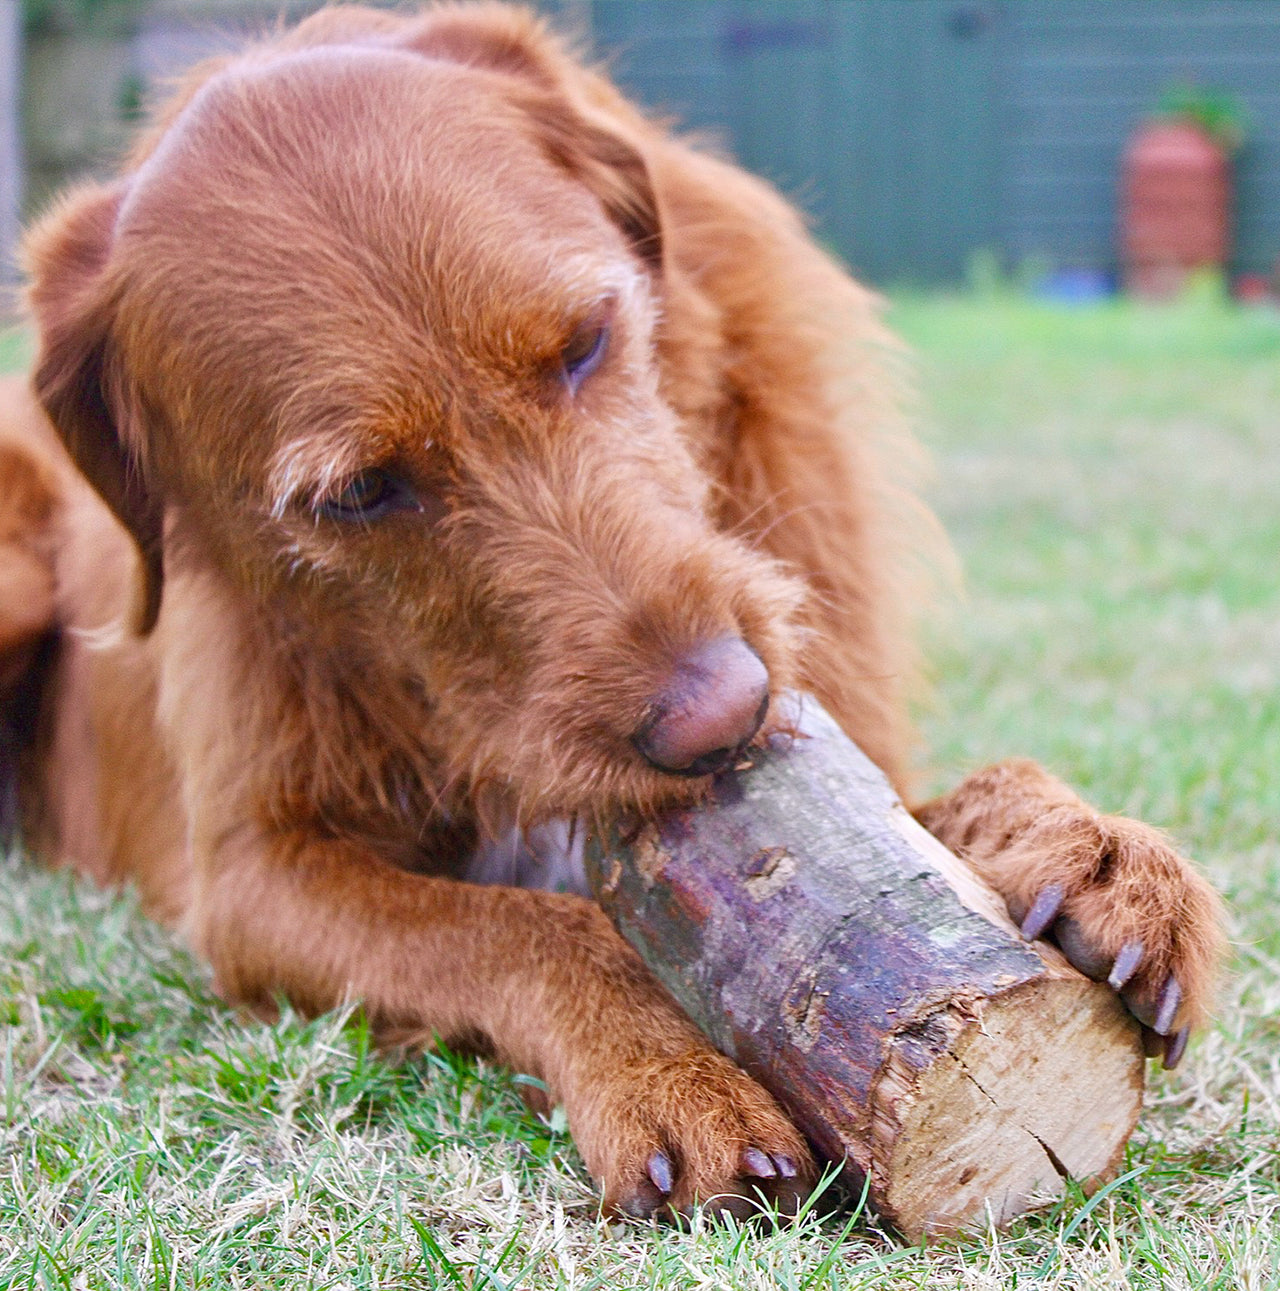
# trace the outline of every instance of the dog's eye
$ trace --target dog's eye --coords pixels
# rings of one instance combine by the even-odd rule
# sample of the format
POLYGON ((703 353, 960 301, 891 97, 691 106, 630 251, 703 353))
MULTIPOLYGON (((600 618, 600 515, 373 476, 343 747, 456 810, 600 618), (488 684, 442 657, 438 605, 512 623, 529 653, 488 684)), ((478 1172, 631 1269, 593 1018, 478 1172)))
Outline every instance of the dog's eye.
POLYGON ((575 393, 586 378, 598 367, 606 352, 609 334, 609 325, 596 318, 583 323, 576 329, 561 353, 561 361, 566 382, 571 393, 575 393))
POLYGON ((381 468, 371 468, 356 475, 338 492, 320 502, 317 507, 317 513, 330 519, 366 521, 379 518, 391 511, 415 504, 407 486, 381 468))

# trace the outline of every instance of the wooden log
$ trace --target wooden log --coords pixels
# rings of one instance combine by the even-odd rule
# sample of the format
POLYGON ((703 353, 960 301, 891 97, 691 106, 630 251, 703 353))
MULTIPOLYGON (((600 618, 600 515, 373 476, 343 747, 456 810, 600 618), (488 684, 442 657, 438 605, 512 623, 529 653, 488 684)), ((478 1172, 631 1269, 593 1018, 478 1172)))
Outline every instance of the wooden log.
POLYGON ((855 1191, 867 1183, 875 1210, 910 1240, 1009 1220, 1062 1194, 1066 1175, 1090 1188, 1115 1170, 1142 1104, 1143 1062, 1139 1029, 1110 990, 1081 976, 1052 947, 1022 941, 997 896, 912 818, 882 775, 812 699, 798 700, 797 738, 774 737, 773 748, 750 755, 751 766, 716 777, 708 804, 588 842, 588 875, 598 898, 619 928, 711 1041, 770 1089, 823 1156, 839 1164, 855 1191))

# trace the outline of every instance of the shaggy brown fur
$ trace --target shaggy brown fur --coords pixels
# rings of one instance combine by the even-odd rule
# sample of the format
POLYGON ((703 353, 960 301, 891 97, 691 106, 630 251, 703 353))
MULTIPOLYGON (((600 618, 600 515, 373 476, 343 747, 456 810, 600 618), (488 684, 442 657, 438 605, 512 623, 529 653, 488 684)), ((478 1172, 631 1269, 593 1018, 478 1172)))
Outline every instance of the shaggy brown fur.
MULTIPOLYGON (((402 17, 353 8, 328 11, 238 57, 199 68, 159 115, 116 183, 75 190, 29 236, 30 301, 41 339, 34 395, 9 388, 0 458, 0 675, 13 690, 58 641, 24 774, 25 830, 42 855, 110 883, 129 881, 206 955, 227 998, 266 1008, 281 993, 311 1011, 358 996, 386 1035, 475 1045, 546 1081, 609 1205, 640 1215, 723 1195, 733 1207, 758 1187, 792 1205, 813 1174, 806 1145, 767 1095, 705 1044, 591 903, 573 894, 456 881, 530 850, 518 837, 565 838, 557 822, 623 807, 647 811, 700 791, 638 741, 675 690, 692 685, 694 731, 762 660, 772 689, 809 687, 900 786, 908 737, 901 692, 912 663, 901 607, 906 550, 930 525, 892 483, 907 444, 893 435, 893 350, 872 300, 813 245, 793 212, 762 183, 655 128, 521 12, 483 4, 402 17), (728 680, 706 687, 707 642, 732 651, 728 680)), ((1018 915, 1049 926, 1096 972, 1144 953, 1124 988, 1133 1008, 1177 1049, 1208 1000, 1218 915, 1211 891, 1150 829, 1095 813, 1035 767, 1019 763, 976 775, 921 817, 997 886, 1018 915)))

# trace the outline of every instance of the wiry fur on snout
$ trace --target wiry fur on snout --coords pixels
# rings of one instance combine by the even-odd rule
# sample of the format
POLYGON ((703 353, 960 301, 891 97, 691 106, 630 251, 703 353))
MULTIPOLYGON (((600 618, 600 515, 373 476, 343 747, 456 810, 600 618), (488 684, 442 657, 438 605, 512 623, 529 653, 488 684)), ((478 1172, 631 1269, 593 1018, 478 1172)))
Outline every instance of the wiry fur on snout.
MULTIPOLYGON (((495 482, 485 502, 447 522, 451 549, 469 553, 460 560, 483 614, 484 656, 443 643, 443 686, 458 702, 440 708, 437 734, 467 784, 507 782, 517 786, 522 813, 571 812, 609 803, 653 808, 681 793, 697 792, 643 766, 630 743, 650 704, 687 650, 726 633, 742 636, 767 663, 775 687, 793 681, 799 583, 784 576, 775 563, 711 529, 696 498, 679 499, 645 481, 644 461, 587 460, 559 445, 531 468, 495 482)), ((697 478, 675 435, 666 435, 667 452, 697 478)))
MULTIPOLYGON (((484 3, 400 16, 357 8, 328 10, 240 55, 198 68, 157 113, 116 182, 73 191, 29 235, 30 305, 41 338, 32 391, 5 393, 0 541, 0 673, 23 720, 23 824, 42 854, 107 881, 134 881, 150 909, 184 928, 232 999, 324 1009, 357 995, 385 1034, 473 1045, 545 1080, 612 1205, 635 1214, 682 1208, 716 1193, 796 1204, 813 1170, 804 1142, 764 1092, 706 1045, 595 907, 575 896, 455 881, 488 866, 515 821, 564 840, 564 818, 653 808, 698 793, 704 780, 652 762, 635 740, 727 641, 772 688, 807 687, 900 786, 904 782, 912 552, 931 546, 933 522, 900 486, 912 452, 895 415, 894 349, 869 296, 813 243, 793 211, 767 186, 654 126, 522 12, 484 3)), ((925 816, 1015 903, 1043 902, 997 862, 1053 803, 1065 852, 1034 876, 1060 886, 1076 941, 1115 955, 1106 922, 1148 876, 1169 894, 1112 920, 1152 949, 1126 996, 1162 1035, 1204 1011, 1215 933, 1213 897, 1179 857, 1135 832, 1123 850, 1124 886, 1101 891, 1115 867, 1079 864, 1076 825, 1090 810, 1041 774, 968 781, 925 816)), ((692 697, 669 744, 686 754, 714 688, 692 697)), ((730 756, 749 728, 708 721, 730 756)), ((752 680, 730 698, 751 718, 758 693, 752 680)))

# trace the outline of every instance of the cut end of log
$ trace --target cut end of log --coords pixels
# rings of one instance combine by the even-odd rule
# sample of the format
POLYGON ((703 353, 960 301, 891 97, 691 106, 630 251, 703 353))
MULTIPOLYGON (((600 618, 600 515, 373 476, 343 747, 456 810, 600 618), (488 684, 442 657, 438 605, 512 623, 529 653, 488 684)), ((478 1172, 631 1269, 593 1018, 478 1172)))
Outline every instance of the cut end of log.
POLYGON ((1002 996, 976 1001, 971 1011, 954 1001, 894 1035, 872 1097, 871 1172, 880 1212, 910 1240, 996 1226, 1062 1197, 1068 1177, 1090 1191, 1114 1173, 1142 1106, 1143 1064, 1135 1023, 1111 992, 1081 978, 1049 976, 1020 985, 1002 996))

